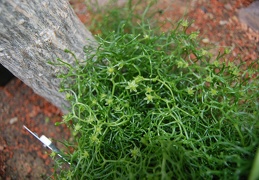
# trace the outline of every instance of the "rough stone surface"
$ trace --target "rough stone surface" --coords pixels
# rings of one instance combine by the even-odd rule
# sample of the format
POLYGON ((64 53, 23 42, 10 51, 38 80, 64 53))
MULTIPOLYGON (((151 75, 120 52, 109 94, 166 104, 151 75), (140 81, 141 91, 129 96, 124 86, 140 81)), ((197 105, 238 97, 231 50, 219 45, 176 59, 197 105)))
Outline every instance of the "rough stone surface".
POLYGON ((240 21, 246 24, 251 28, 259 32, 259 1, 257 0, 258 1, 254 1, 252 4, 245 8, 241 8, 238 13, 240 21))
POLYGON ((67 0, 22 0, 0 0, 0 63, 26 84, 32 88, 35 92, 45 98, 52 103, 65 112, 68 105, 63 94, 59 92, 59 87, 60 81, 57 77, 57 73, 66 72, 65 66, 55 66, 48 63, 48 62, 57 63, 57 58, 59 58, 72 66, 75 61, 75 59, 70 55, 64 52, 64 49, 68 49, 75 53, 79 59, 84 59, 83 50, 82 50, 84 46, 95 46, 95 41, 92 35, 83 25, 75 14, 67 0))

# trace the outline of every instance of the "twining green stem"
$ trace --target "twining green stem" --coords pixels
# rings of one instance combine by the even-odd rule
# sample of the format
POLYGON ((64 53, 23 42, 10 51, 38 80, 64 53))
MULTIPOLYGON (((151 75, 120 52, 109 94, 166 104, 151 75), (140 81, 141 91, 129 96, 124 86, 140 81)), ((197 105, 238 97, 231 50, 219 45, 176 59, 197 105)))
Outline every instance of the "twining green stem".
POLYGON ((185 19, 176 23, 173 30, 166 33, 161 33, 150 24, 146 24, 145 18, 149 13, 144 10, 142 15, 134 17, 132 13, 140 10, 138 5, 130 1, 128 5, 128 10, 123 21, 113 21, 109 19, 113 14, 118 15, 123 11, 109 11, 105 24, 114 29, 105 30, 106 26, 102 25, 102 34, 96 37, 100 45, 96 51, 89 48, 83 49, 87 56, 85 65, 80 64, 78 59, 73 55, 76 63, 72 66, 60 60, 58 65, 62 64, 69 69, 68 73, 60 75, 62 90, 71 104, 70 113, 64 116, 64 123, 71 127, 73 141, 69 143, 64 143, 68 148, 67 155, 73 165, 68 169, 57 169, 57 178, 80 179, 229 179, 247 178, 255 156, 255 152, 259 145, 258 106, 258 91, 259 73, 258 62, 244 70, 232 63, 224 63, 225 53, 214 57, 198 44, 197 32, 188 33, 187 29, 191 25, 185 19), (130 8, 138 8, 134 10, 130 8))

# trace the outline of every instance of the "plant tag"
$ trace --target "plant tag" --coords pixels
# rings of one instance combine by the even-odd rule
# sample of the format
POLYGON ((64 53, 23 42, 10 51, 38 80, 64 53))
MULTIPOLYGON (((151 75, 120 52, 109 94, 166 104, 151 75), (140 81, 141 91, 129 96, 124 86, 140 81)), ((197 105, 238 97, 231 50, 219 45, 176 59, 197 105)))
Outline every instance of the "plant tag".
POLYGON ((47 146, 47 147, 51 145, 52 142, 45 136, 43 135, 38 139, 45 145, 43 146, 47 146))

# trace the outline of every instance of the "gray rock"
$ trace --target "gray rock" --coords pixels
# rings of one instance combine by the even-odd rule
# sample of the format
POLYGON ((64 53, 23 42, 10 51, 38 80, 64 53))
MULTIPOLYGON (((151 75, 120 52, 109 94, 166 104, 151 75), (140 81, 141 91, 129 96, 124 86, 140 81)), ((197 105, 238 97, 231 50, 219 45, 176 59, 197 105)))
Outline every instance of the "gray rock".
POLYGON ((238 13, 238 16, 241 22, 246 24, 251 28, 257 31, 259 31, 259 1, 257 0, 252 3, 252 4, 245 8, 241 8, 238 13))

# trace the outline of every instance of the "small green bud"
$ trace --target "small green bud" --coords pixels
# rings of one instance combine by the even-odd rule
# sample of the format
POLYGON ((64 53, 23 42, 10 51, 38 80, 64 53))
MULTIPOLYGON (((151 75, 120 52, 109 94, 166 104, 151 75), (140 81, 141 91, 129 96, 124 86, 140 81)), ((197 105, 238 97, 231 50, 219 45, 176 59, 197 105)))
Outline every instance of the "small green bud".
POLYGON ((187 20, 183 20, 181 23, 182 26, 184 27, 188 27, 189 25, 188 21, 187 20))

